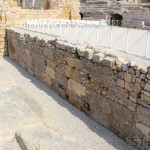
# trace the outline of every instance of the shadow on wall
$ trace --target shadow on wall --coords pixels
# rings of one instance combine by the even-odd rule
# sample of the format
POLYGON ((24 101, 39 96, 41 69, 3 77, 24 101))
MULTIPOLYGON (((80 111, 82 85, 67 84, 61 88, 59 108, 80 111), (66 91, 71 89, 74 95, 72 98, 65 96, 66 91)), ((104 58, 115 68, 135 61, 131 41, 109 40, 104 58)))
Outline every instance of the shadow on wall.
MULTIPOLYGON (((14 68, 18 70, 23 76, 31 80, 29 81, 31 82, 37 87, 41 90, 45 92, 46 94, 50 96, 60 105, 65 108, 75 116, 79 118, 82 122, 88 126, 88 128, 101 137, 105 139, 109 144, 113 145, 115 149, 120 150, 126 150, 126 146, 124 144, 124 141, 120 139, 119 141, 118 138, 119 137, 114 138, 114 136, 110 136, 110 131, 108 131, 108 130, 97 123, 95 125, 92 120, 86 115, 82 112, 80 112, 77 108, 73 106, 66 100, 65 100, 62 98, 47 86, 41 82, 36 78, 31 75, 25 70, 19 66, 19 65, 14 62, 8 57, 4 57, 4 59, 10 63, 10 64, 14 66, 14 68), (120 143, 121 141, 122 143, 122 144, 120 143), (122 146, 124 145, 124 147, 122 146)), ((114 135, 113 132, 112 135, 114 135)))

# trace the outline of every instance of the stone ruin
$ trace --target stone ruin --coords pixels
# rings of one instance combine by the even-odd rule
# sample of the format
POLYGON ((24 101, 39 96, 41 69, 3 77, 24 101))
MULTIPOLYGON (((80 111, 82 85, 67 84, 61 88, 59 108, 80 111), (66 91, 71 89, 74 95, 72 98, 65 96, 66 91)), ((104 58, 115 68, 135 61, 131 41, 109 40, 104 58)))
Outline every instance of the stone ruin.
POLYGON ((136 28, 141 28, 150 29, 150 0, 82 0, 81 2, 80 13, 82 17, 82 19, 93 20, 97 20, 104 19, 109 21, 111 25, 111 20, 122 20, 122 22, 121 26, 136 28))

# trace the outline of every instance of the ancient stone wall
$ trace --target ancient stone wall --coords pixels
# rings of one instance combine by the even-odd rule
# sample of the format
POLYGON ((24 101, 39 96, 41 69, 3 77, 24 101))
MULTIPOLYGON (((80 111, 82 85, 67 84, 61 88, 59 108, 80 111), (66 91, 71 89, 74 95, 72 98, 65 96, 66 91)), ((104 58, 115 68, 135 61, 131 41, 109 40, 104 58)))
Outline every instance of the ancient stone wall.
MULTIPOLYGON (((120 57, 108 48, 97 47, 86 45, 73 44, 59 40, 55 37, 48 37, 42 38, 43 35, 36 35, 36 33, 25 33, 28 32, 16 29, 7 29, 7 44, 10 57, 33 75, 44 82, 58 93, 64 98, 81 110, 85 112, 89 116, 106 127, 119 136, 131 143, 139 142, 139 138, 150 137, 150 73, 149 62, 142 59, 138 62, 129 62, 124 58, 120 57), (141 66, 145 61, 149 65, 141 66), (132 141, 135 136, 134 142, 132 141)), ((145 148, 147 144, 145 140, 145 148)))

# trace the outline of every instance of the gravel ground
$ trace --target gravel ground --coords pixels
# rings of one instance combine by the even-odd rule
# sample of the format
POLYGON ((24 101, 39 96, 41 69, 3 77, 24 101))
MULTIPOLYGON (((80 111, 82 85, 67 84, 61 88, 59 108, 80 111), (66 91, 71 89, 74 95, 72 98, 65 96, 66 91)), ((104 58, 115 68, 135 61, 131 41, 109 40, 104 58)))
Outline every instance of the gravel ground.
MULTIPOLYGON (((40 127, 46 128, 54 132, 54 133, 62 135, 68 139, 73 140, 76 144, 76 149, 81 150, 132 150, 133 148, 126 143, 111 132, 105 128, 98 124, 92 120, 82 112, 73 106, 50 89, 44 84, 31 75, 15 63, 6 57, 4 58, 0 57, 0 115, 0 119, 4 122, 0 124, 0 128, 2 132, 0 133, 0 150, 3 150, 6 145, 1 143, 9 143, 8 141, 13 138, 15 132, 21 129, 28 128, 40 127)), ((14 140, 12 146, 14 146, 14 140)), ((9 150, 8 148, 4 150, 9 150)))

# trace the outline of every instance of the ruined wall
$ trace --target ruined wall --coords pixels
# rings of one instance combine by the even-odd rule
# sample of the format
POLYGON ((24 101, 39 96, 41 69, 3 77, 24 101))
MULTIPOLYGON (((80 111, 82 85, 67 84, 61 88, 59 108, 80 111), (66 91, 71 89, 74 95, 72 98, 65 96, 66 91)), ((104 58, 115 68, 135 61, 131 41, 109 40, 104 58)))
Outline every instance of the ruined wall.
MULTIPOLYGON (((33 75, 47 84, 51 88, 53 89, 63 97, 78 108, 83 111, 89 116, 109 129, 116 134, 130 142, 132 138, 136 137, 137 142, 140 142, 138 138, 149 137, 150 135, 150 106, 149 108, 150 100, 150 71, 149 66, 142 67, 141 64, 144 60, 139 63, 133 62, 128 62, 124 59, 112 54, 110 49, 99 47, 92 47, 84 45, 75 44, 59 41, 54 37, 45 37, 45 39, 41 39, 40 36, 32 32, 32 36, 30 36, 30 32, 24 35, 28 31, 24 31, 16 29, 7 29, 7 44, 10 57, 33 75)), ((146 148, 147 143, 144 144, 146 148)))

